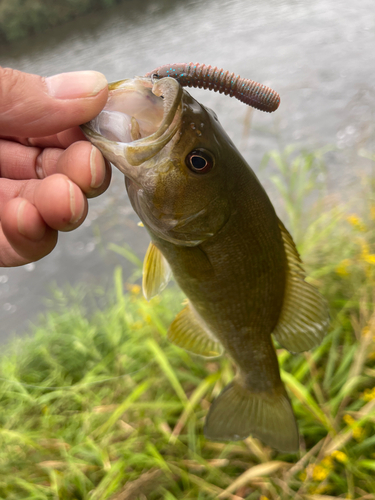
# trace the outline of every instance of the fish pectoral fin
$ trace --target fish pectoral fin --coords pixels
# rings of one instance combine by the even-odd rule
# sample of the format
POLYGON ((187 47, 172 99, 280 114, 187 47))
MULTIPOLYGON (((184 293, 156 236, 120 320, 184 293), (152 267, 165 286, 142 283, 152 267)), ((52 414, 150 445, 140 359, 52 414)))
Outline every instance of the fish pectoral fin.
POLYGON ((295 353, 308 350, 320 343, 326 334, 329 326, 329 313, 327 304, 325 300, 320 294, 317 289, 305 281, 305 273, 302 267, 302 263, 297 250, 291 236, 280 220, 279 225, 283 240, 287 258, 288 268, 284 301, 279 320, 273 334, 280 344, 291 352, 295 353))
POLYGON ((143 265, 143 272, 142 287, 144 296, 148 301, 152 298, 160 293, 167 285, 171 276, 171 270, 167 261, 159 249, 155 246, 154 242, 150 242, 148 249, 146 253, 143 265))
POLYGON ((176 345, 194 354, 195 354, 207 357, 217 357, 223 354, 223 346, 217 341, 213 335, 203 323, 203 322, 188 303, 188 304, 176 317, 170 326, 168 332, 168 339, 176 345))
POLYGON ((257 393, 252 392, 243 387, 238 381, 235 380, 228 384, 212 404, 205 422, 204 433, 207 439, 224 441, 231 440, 242 440, 251 435, 261 440, 268 445, 280 451, 287 452, 297 452, 299 448, 299 438, 298 429, 290 402, 284 388, 274 393, 263 392, 257 393))

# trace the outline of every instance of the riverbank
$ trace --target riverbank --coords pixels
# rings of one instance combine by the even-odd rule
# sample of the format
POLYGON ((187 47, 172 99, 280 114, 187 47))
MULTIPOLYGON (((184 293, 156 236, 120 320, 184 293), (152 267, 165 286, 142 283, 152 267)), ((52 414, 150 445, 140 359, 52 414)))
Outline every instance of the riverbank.
POLYGON ((105 9, 124 2, 124 0, 73 0, 67 1, 45 0, 3 0, 0 3, 0 42, 9 43, 41 32, 49 28, 61 25, 70 20, 94 11, 105 9))
MULTIPOLYGON (((45 315, 29 340, 19 339, 0 360, 0 497, 5 499, 32 498, 75 498, 91 500, 145 498, 151 500, 192 498, 202 500, 217 498, 284 500, 330 498, 369 498, 374 495, 375 444, 375 178, 364 179, 361 199, 352 207, 325 194, 324 167, 321 153, 294 153, 290 149, 282 154, 271 153, 268 158, 278 166, 273 180, 284 195, 284 221, 295 235, 311 282, 318 287, 328 301, 331 313, 331 329, 323 343, 312 352, 293 355, 278 346, 278 356, 283 378, 290 395, 301 433, 301 451, 299 455, 279 454, 252 438, 236 443, 214 443, 204 439, 202 429, 210 402, 234 376, 233 366, 227 358, 205 361, 171 345, 166 338, 167 327, 181 306, 182 296, 171 287, 149 303, 143 300, 138 282, 139 268, 126 284, 119 268, 115 270, 111 304, 88 318, 83 306, 84 287, 55 292, 53 311, 45 315), (308 209, 303 201, 319 188, 319 197, 308 209)), ((93 300, 102 296, 99 290, 92 293, 93 300)))

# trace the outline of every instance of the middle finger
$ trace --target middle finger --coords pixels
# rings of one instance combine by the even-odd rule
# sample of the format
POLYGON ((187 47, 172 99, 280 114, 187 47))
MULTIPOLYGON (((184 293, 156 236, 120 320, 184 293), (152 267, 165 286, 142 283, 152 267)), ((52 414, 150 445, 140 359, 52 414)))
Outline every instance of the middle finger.
POLYGON ((43 219, 47 225, 54 229, 62 231, 69 231, 79 226, 83 221, 87 213, 87 201, 80 188, 65 175, 55 174, 43 180, 18 180, 0 179, 0 221, 1 221, 7 205, 10 202, 15 198, 23 198, 35 206, 43 219))
POLYGON ((81 188, 84 193, 89 197, 97 196, 106 190, 109 184, 111 176, 111 167, 104 159, 98 149, 85 140, 74 143, 65 150, 57 148, 49 148, 43 149, 35 147, 28 147, 15 142, 0 140, 0 177, 19 180, 28 179, 42 179, 56 173, 62 173, 68 177, 81 188))

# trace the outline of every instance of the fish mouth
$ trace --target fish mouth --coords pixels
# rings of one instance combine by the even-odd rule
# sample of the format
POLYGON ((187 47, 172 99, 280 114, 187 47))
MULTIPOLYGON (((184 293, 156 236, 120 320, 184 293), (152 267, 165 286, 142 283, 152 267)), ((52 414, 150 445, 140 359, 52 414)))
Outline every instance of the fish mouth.
POLYGON ((172 138, 179 128, 181 111, 182 88, 178 82, 171 78, 165 78, 154 81, 150 78, 142 78, 138 77, 109 84, 109 98, 103 110, 91 121, 81 125, 81 129, 89 141, 101 151, 104 157, 112 163, 127 176, 135 181, 139 180, 140 169, 138 167, 157 155, 172 138))

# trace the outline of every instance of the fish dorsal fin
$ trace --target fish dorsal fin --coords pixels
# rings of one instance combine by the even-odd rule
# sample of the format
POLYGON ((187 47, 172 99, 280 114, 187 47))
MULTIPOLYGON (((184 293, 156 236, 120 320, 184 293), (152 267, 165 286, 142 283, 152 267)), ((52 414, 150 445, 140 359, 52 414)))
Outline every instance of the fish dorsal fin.
POLYGON ((159 294, 167 285, 171 276, 171 270, 167 261, 159 249, 155 246, 154 242, 150 242, 148 249, 146 253, 143 265, 143 274, 142 287, 144 296, 148 301, 155 296, 159 294))
POLYGON ((308 350, 317 345, 321 342, 327 332, 329 324, 329 313, 326 301, 315 288, 304 280, 305 276, 300 257, 291 236, 280 220, 279 225, 281 232, 287 259, 288 267, 284 300, 283 306, 279 320, 273 334, 283 347, 294 353, 308 350))
POLYGON ((194 354, 195 354, 207 357, 215 357, 219 356, 223 353, 223 349, 221 345, 207 327, 192 307, 190 303, 176 316, 176 317, 170 326, 168 332, 168 339, 176 345, 194 354))

